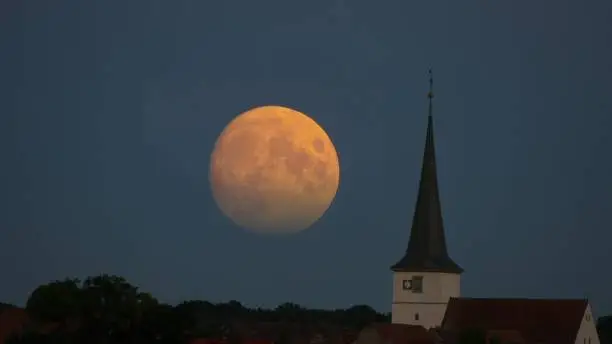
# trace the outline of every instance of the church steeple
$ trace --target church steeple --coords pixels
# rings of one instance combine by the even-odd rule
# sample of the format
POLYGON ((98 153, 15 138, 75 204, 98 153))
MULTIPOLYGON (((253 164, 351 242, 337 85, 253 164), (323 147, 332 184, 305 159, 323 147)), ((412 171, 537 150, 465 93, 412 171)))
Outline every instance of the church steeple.
POLYGON ((463 272, 462 268, 451 259, 447 251, 437 179, 433 126, 433 79, 431 69, 429 75, 430 89, 428 95, 429 102, 428 121, 418 195, 407 249, 403 258, 390 268, 393 272, 438 272, 459 274, 463 272))

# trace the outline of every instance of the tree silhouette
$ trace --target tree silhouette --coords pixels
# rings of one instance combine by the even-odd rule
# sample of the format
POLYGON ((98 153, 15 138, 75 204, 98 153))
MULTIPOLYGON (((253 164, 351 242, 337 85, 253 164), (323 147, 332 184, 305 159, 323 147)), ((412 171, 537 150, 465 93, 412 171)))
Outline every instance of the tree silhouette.
MULTIPOLYGON (((292 302, 283 303, 274 309, 246 308, 239 301, 233 300, 223 303, 215 303, 194 300, 181 303, 175 306, 160 304, 152 295, 143 292, 122 277, 113 275, 99 275, 86 278, 82 283, 76 279, 68 279, 47 283, 36 288, 27 301, 26 310, 33 324, 31 329, 10 339, 10 344, 74 343, 101 344, 138 343, 181 344, 197 338, 223 339, 233 343, 240 342, 251 334, 241 332, 243 328, 234 326, 238 321, 246 324, 269 323, 283 324, 273 328, 271 335, 278 344, 291 342, 294 336, 304 336, 307 328, 316 329, 324 342, 325 327, 335 326, 356 331, 372 322, 389 320, 389 315, 378 313, 369 306, 359 305, 346 309, 329 310, 309 309, 292 302)), ((0 305, 6 308, 11 305, 0 305)))
POLYGON ((78 279, 66 279, 62 281, 54 281, 44 285, 40 286, 33 291, 26 304, 26 310, 33 321, 40 324, 48 324, 50 323, 59 325, 59 330, 63 331, 69 322, 80 317, 82 309, 82 291, 80 288, 78 279))
POLYGON ((610 316, 605 316, 598 318, 597 325, 596 323, 597 330, 601 344, 612 344, 612 315, 608 315, 610 316))
POLYGON ((88 336, 115 338, 119 338, 123 341, 135 335, 139 330, 145 313, 153 310, 159 303, 148 293, 139 292, 138 288, 130 284, 122 277, 110 275, 101 275, 86 279, 83 285, 81 293, 83 306, 81 318, 83 322, 82 330, 86 331, 88 336))

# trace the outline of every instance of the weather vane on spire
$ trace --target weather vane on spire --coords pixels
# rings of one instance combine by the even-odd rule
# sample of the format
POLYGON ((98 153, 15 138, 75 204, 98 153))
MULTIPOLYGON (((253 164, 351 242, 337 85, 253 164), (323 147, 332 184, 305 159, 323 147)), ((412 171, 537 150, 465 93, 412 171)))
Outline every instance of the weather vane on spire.
POLYGON ((431 119, 433 111, 433 101, 432 101, 434 96, 433 91, 433 75, 431 67, 429 70, 429 84, 430 88, 427 96, 429 100, 429 104, 428 115, 430 119, 431 119))
POLYGON ((433 90, 433 75, 431 67, 429 70, 429 81, 430 89, 428 93, 428 98, 430 99, 434 97, 433 90))

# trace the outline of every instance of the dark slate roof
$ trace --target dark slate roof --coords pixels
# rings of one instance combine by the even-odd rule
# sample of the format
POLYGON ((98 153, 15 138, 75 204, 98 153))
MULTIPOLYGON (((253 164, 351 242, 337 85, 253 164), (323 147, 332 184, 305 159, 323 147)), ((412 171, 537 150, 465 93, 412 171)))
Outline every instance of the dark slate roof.
POLYGON ((513 331, 530 343, 553 344, 573 344, 575 340, 588 304, 588 300, 582 299, 497 299, 475 298, 451 298, 449 303, 441 326, 443 330, 458 333, 465 330, 477 329, 486 331, 490 336, 498 332, 508 335, 509 331, 513 331))
POLYGON ((425 146, 418 193, 408 245, 404 256, 390 268, 394 271, 462 273, 463 269, 451 259, 447 251, 437 177, 432 112, 432 102, 433 94, 430 89, 429 98, 429 112, 425 146))

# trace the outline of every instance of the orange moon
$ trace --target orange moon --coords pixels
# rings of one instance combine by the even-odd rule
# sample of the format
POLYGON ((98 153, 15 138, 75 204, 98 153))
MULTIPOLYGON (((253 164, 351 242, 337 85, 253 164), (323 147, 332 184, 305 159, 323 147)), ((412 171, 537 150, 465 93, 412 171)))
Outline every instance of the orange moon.
POLYGON ((228 124, 218 138, 211 156, 209 176, 214 198, 221 211, 237 225, 251 231, 268 234, 287 234, 296 233, 309 227, 322 217, 334 199, 338 188, 340 175, 337 152, 327 133, 314 120, 302 113, 289 108, 278 106, 263 106, 242 113, 228 124))

